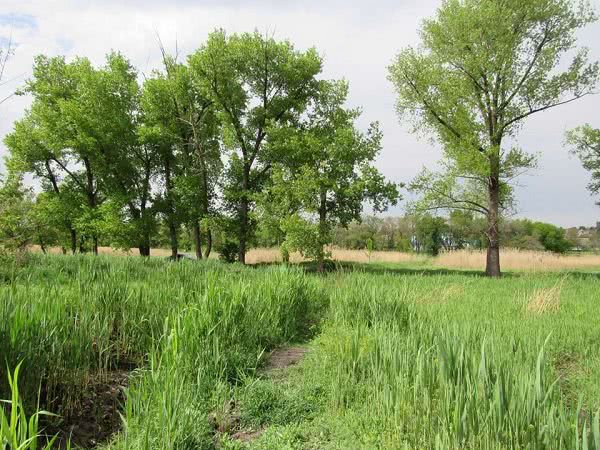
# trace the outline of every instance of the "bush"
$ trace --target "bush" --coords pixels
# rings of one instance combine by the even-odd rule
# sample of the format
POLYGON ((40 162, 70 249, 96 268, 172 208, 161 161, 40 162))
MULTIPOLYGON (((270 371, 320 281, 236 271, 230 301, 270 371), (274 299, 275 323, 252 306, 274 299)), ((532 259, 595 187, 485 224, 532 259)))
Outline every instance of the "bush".
POLYGON ((221 244, 218 249, 219 254, 219 258, 223 261, 229 263, 235 263, 238 259, 238 254, 239 248, 237 242, 230 240, 224 240, 221 244))

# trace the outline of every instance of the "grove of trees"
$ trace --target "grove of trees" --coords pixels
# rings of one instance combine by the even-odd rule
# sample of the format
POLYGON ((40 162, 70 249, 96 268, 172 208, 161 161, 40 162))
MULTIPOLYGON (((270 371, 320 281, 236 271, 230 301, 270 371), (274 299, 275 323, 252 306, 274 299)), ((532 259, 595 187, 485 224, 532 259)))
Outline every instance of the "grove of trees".
POLYGON ((288 41, 278 41, 255 32, 229 35, 218 29, 184 64, 163 50, 163 66, 140 84, 138 72, 121 53, 111 52, 102 66, 96 67, 86 58, 36 57, 32 76, 22 92, 30 94, 34 102, 4 141, 10 152, 7 162, 8 178, 2 188, 3 240, 17 247, 38 243, 42 249, 58 244, 66 252, 90 251, 97 254, 100 241, 119 248, 138 248, 141 256, 148 256, 155 236, 162 231, 167 233, 173 259, 178 257, 182 227, 192 233, 197 259, 210 256, 214 230, 219 230, 221 246, 237 245, 237 259, 244 264, 248 244, 254 239, 259 211, 279 211, 276 217, 287 248, 299 250, 318 260, 322 270, 326 245, 330 243, 332 225, 359 219, 365 200, 381 211, 398 200, 397 186, 384 180, 372 164, 380 149, 381 132, 375 122, 366 134, 357 129, 354 122, 360 112, 344 108, 348 90, 347 82, 319 79, 323 64, 316 50, 298 51, 288 41), (22 185, 26 173, 34 177, 42 189, 36 197, 22 185), (279 195, 281 182, 286 184, 285 200, 279 195), (279 204, 287 200, 289 208, 283 212, 279 204))
MULTIPOLYGON (((4 141, 8 149, 7 170, 0 188, 0 239, 5 247, 58 246, 66 252, 97 252, 100 244, 127 249, 136 248, 146 257, 154 245, 167 242, 174 260, 190 242, 198 259, 207 258, 215 247, 224 258, 245 263, 247 248, 259 242, 280 246, 285 259, 293 250, 315 260, 323 271, 328 245, 345 239, 343 230, 359 222, 366 203, 377 213, 398 202, 400 186, 386 180, 373 164, 381 149, 382 132, 376 121, 363 131, 356 125, 362 111, 345 107, 350 87, 346 81, 321 79, 323 61, 316 49, 298 50, 288 41, 279 41, 259 33, 230 34, 216 29, 198 49, 182 61, 162 48, 162 68, 143 78, 122 53, 111 52, 99 67, 86 58, 36 57, 31 78, 19 93, 31 95, 32 104, 4 141), (39 188, 37 193, 24 185, 31 176, 39 188)), ((517 146, 518 133, 527 117, 592 94, 600 75, 598 63, 589 61, 588 50, 577 45, 576 32, 597 19, 588 3, 565 0, 444 0, 433 18, 423 21, 419 46, 402 50, 389 68, 389 79, 396 88, 398 117, 442 145, 443 157, 440 172, 425 169, 408 186, 418 196, 398 235, 389 222, 380 247, 436 253, 445 248, 485 247, 487 251, 486 275, 500 277, 500 243, 526 247, 526 243, 560 253, 571 247, 561 229, 542 223, 507 221, 505 213, 514 207, 513 180, 536 164, 535 156, 517 146), (517 234, 503 229, 509 222, 517 234), (448 213, 445 219, 429 214, 448 213)), ((592 175, 591 191, 600 191, 600 132, 588 125, 569 132, 566 140, 592 175)), ((0 55, 0 69, 6 63, 10 48, 0 55)))

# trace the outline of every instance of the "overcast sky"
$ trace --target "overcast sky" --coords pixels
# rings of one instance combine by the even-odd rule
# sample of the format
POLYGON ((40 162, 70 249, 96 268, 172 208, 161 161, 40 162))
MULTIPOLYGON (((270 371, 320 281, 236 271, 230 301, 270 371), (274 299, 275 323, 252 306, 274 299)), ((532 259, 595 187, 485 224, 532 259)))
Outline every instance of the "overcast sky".
MULTIPOLYGON (((427 141, 411 135, 408 126, 399 123, 394 110, 394 91, 386 78, 388 66, 397 52, 405 46, 417 44, 417 31, 423 18, 431 16, 440 4, 440 0, 374 0, 368 1, 319 0, 290 1, 284 0, 120 0, 85 1, 81 0, 3 0, 0 9, 0 41, 12 35, 16 45, 15 55, 9 62, 4 79, 10 81, 0 87, 0 100, 11 93, 30 76, 33 57, 38 54, 75 56, 88 56, 95 64, 101 64, 106 53, 112 49, 122 51, 142 73, 148 73, 159 64, 160 57, 156 37, 157 31, 166 46, 173 49, 178 42, 180 55, 186 55, 198 47, 215 28, 223 28, 230 32, 259 30, 274 33, 277 38, 288 38, 299 48, 316 47, 324 58, 324 76, 328 78, 346 78, 350 83, 350 103, 364 108, 363 123, 380 120, 384 133, 384 149, 376 164, 388 178, 398 182, 407 182, 424 166, 434 169, 441 151, 427 141)), ((526 123, 519 137, 520 146, 529 151, 540 153, 539 168, 520 179, 517 191, 518 215, 568 226, 594 224, 600 220, 600 209, 585 188, 590 178, 563 144, 565 131, 585 122, 600 128, 600 94, 535 116, 526 123)), ((31 99, 14 97, 0 105, 0 138, 10 131, 15 120, 21 117, 31 99)), ((593 59, 600 59, 600 24, 595 24, 580 33, 580 44, 590 47, 593 59)), ((596 10, 600 12, 600 0, 592 0, 596 10)), ((400 205, 390 213, 399 214, 403 211, 400 205)), ((0 143, 0 155, 6 155, 6 149, 0 143)))

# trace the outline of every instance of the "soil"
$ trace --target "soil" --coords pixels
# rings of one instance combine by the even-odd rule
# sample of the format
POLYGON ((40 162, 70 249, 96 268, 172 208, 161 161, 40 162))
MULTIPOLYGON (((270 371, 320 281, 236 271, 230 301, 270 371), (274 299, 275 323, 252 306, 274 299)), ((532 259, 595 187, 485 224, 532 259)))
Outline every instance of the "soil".
MULTIPOLYGON (((245 443, 250 442, 256 439, 264 433, 265 428, 257 429, 239 429, 240 418, 238 409, 232 401, 225 409, 226 411, 219 419, 217 413, 213 413, 209 415, 209 421, 211 425, 215 430, 215 436, 217 444, 219 442, 218 436, 223 433, 230 433, 231 438, 245 443)), ((269 355, 267 363, 258 371, 258 375, 269 376, 267 377, 277 378, 285 374, 286 370, 300 361, 308 352, 308 348, 301 346, 289 346, 276 349, 269 355)))
POLYGON ((259 372, 261 374, 269 375, 271 372, 288 368, 296 364, 305 356, 308 350, 305 346, 291 346, 289 347, 283 347, 275 350, 270 354, 268 362, 266 364, 259 372))
POLYGON ((128 383, 130 371, 121 370, 105 373, 91 381, 81 401, 80 407, 64 418, 58 426, 50 426, 45 428, 46 435, 53 436, 58 434, 59 438, 55 444, 55 448, 66 448, 68 439, 70 438, 72 447, 90 449, 109 441, 112 436, 121 429, 122 425, 120 414, 125 399, 124 390, 128 383))

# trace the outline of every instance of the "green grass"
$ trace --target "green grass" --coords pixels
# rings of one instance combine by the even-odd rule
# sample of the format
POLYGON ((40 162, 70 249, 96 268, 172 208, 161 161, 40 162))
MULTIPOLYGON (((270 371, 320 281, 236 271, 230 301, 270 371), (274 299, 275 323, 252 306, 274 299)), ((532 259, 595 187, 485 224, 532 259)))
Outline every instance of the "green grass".
POLYGON ((178 449, 221 448, 293 449, 382 448, 467 448, 600 449, 600 316, 598 310, 600 279, 596 274, 509 274, 501 280, 486 279, 473 272, 433 270, 422 267, 363 265, 322 276, 283 266, 247 268, 211 262, 170 262, 160 259, 33 256, 25 262, 4 264, 0 270, 0 352, 6 364, 0 365, 0 398, 9 398, 10 390, 4 368, 22 364, 19 384, 25 410, 38 406, 64 416, 76 409, 90 378, 115 369, 134 366, 123 411, 124 428, 106 447, 113 449, 178 449), (306 358, 282 377, 269 377, 257 372, 267 350, 302 339, 311 348, 306 358), (212 429, 209 417, 235 415, 242 430, 264 430, 258 438, 244 444, 212 429), (526 309, 533 296, 560 290, 560 307, 537 312, 526 309))

